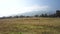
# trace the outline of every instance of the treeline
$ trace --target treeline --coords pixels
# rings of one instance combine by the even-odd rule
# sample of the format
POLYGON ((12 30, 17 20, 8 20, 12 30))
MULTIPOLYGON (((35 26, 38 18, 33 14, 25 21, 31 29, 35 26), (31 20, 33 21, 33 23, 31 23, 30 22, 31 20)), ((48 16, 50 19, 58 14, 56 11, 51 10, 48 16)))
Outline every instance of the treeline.
POLYGON ((29 18, 34 17, 60 17, 60 10, 56 10, 56 13, 48 15, 49 14, 43 14, 39 15, 29 16, 24 16, 22 15, 18 16, 16 15, 17 16, 12 16, 4 17, 0 17, 0 19, 11 18, 27 18, 31 17, 29 18))
POLYGON ((46 14, 36 15, 34 16, 37 17, 60 17, 60 10, 56 10, 56 13, 52 14, 49 14, 49 15, 45 13, 46 14))
POLYGON ((18 16, 16 15, 17 16, 12 16, 4 17, 6 16, 0 17, 0 19, 4 19, 13 18, 29 18, 30 17, 31 18, 33 16, 26 16, 22 15, 18 16))

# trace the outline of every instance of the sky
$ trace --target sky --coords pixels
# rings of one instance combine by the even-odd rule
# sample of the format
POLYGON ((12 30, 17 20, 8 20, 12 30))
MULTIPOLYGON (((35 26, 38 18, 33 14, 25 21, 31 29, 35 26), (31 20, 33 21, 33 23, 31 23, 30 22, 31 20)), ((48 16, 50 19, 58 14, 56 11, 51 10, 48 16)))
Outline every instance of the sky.
POLYGON ((10 15, 22 13, 34 11, 47 11, 52 10, 50 11, 55 10, 60 10, 60 3, 59 5, 60 1, 60 0, 0 0, 0 17, 5 16, 9 16, 10 15))

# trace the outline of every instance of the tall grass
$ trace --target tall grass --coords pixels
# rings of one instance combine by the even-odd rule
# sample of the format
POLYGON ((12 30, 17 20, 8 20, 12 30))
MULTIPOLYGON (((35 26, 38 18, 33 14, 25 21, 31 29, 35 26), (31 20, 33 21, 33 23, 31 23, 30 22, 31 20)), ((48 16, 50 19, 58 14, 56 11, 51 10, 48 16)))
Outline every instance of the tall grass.
POLYGON ((60 18, 15 18, 13 19, 0 19, 0 34, 60 34, 60 18))

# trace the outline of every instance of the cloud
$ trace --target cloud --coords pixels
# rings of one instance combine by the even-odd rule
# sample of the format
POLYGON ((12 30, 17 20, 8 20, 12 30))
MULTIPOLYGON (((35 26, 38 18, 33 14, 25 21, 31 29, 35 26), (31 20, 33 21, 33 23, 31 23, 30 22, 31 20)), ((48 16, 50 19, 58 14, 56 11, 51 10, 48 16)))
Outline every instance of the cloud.
POLYGON ((0 8, 0 16, 7 16, 12 14, 16 14, 21 13, 34 11, 45 11, 49 10, 50 7, 48 6, 44 6, 36 5, 32 5, 34 6, 24 7, 13 7, 9 8, 11 7, 7 8, 0 8))
MULTIPOLYGON (((45 6, 35 5, 33 5, 29 3, 31 2, 26 0, 0 0, 0 17, 3 16, 9 16, 9 15, 21 13, 34 11, 45 11, 49 9, 49 6, 45 6), (29 6, 28 7, 29 4, 31 5, 29 6)), ((31 1, 34 2, 32 0, 31 1)))
POLYGON ((45 6, 33 5, 34 6, 26 7, 22 7, 17 9, 16 11, 26 12, 37 11, 46 11, 50 9, 50 7, 49 6, 45 6))

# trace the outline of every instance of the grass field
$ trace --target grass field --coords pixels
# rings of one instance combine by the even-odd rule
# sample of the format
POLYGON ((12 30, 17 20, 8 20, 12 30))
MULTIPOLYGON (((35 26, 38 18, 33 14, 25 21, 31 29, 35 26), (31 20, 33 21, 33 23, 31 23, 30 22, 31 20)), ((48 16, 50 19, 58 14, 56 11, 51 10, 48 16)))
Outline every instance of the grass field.
POLYGON ((60 18, 12 18, 14 19, 10 18, 12 19, 0 19, 0 34, 60 34, 60 18))

